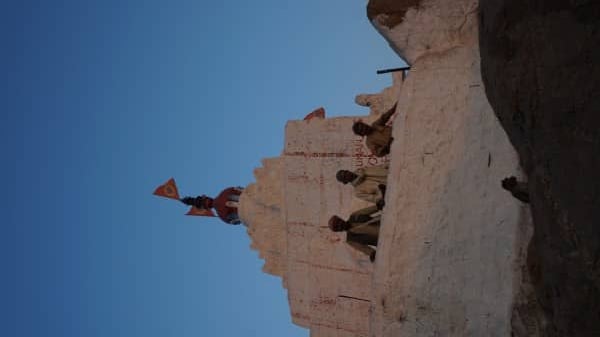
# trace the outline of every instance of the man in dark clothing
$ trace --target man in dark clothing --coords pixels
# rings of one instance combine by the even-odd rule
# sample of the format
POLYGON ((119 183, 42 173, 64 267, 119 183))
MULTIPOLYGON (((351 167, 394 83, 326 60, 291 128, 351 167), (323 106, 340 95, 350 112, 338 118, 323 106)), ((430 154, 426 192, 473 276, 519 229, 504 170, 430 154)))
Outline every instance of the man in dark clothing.
POLYGON ((525 182, 518 182, 516 177, 512 176, 502 180, 502 187, 506 190, 510 192, 516 198, 521 201, 525 203, 529 203, 530 201, 527 183, 525 182))
POLYGON ((386 124, 390 118, 395 112, 397 104, 395 104, 392 108, 380 116, 376 121, 369 125, 361 121, 354 122, 352 129, 355 134, 361 136, 366 137, 365 144, 375 156, 382 157, 389 154, 391 144, 393 140, 392 135, 392 127, 386 125, 386 124))
POLYGON ((376 206, 372 206, 353 212, 346 221, 335 215, 331 217, 328 223, 329 228, 335 232, 347 231, 346 241, 350 246, 368 256, 371 262, 375 261, 376 251, 371 246, 376 246, 378 239, 381 215, 372 215, 379 211, 376 206))

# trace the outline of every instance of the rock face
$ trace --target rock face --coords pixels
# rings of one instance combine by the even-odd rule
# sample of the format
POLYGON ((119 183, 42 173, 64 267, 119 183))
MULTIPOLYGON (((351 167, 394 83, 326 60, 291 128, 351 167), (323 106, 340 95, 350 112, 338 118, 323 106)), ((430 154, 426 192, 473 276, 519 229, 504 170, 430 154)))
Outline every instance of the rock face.
MULTIPOLYGON (((481 67, 487 95, 496 113, 517 151, 528 178, 535 232, 529 252, 528 266, 535 291, 524 304, 534 311, 522 310, 516 316, 516 321, 527 321, 543 336, 600 336, 600 211, 600 102, 597 98, 600 91, 600 20, 600 3, 596 1, 561 1, 557 0, 535 1, 506 0, 502 1, 482 1, 480 12, 481 67), (541 307, 542 315, 534 314, 541 307)), ((532 335, 525 329, 515 329, 515 336, 532 335)))
MULTIPOLYGON (((252 248, 258 250, 261 257, 265 259, 264 271, 282 277, 284 285, 287 289, 293 323, 310 329, 312 337, 345 336, 367 336, 370 328, 369 322, 372 293, 372 264, 367 257, 355 251, 345 243, 345 234, 332 233, 327 226, 327 221, 333 215, 347 217, 352 211, 366 206, 365 202, 354 198, 350 186, 340 184, 335 178, 335 173, 340 169, 354 169, 383 163, 387 158, 374 158, 365 147, 361 138, 352 134, 351 127, 355 117, 337 117, 337 118, 290 121, 286 127, 285 149, 280 157, 263 160, 263 167, 255 170, 256 182, 247 187, 241 197, 239 210, 252 241, 252 248)), ((392 108, 400 90, 401 78, 397 77, 394 85, 378 95, 361 95, 356 98, 370 107, 373 113, 362 118, 368 121, 374 120, 380 112, 392 108)))
POLYGON ((374 336, 511 336, 512 309, 520 305, 528 275, 523 273, 527 247, 532 231, 529 208, 501 188, 500 182, 504 177, 521 174, 517 155, 491 108, 485 94, 480 73, 480 60, 478 44, 477 0, 386 1, 370 0, 368 13, 376 29, 389 41, 392 48, 412 66, 399 97, 398 116, 394 124, 394 141, 392 145, 390 181, 375 270, 371 331, 374 336))
POLYGON ((454 48, 470 46, 477 42, 476 22, 477 0, 442 1, 438 0, 370 0, 367 9, 368 15, 375 28, 387 39, 393 49, 410 64, 414 63, 417 59, 425 55, 432 55, 438 53, 444 53, 454 48))
POLYGON ((337 183, 334 177, 336 170, 376 164, 377 160, 369 157, 362 141, 351 133, 352 117, 288 122, 284 152, 280 158, 264 160, 264 167, 256 171, 257 182, 247 188, 241 199, 240 213, 252 238, 253 246, 266 259, 265 271, 281 276, 287 290, 293 322, 311 329, 311 336, 510 336, 515 320, 529 332, 530 321, 512 312, 529 308, 526 295, 532 294, 526 267, 527 249, 532 233, 530 209, 501 188, 501 179, 513 175, 522 176, 517 154, 487 100, 481 78, 477 18, 477 2, 473 0, 433 1, 395 1, 393 12, 385 12, 386 1, 370 1, 369 10, 373 24, 412 68, 400 87, 384 91, 383 96, 359 95, 356 103, 370 107, 373 113, 384 111, 397 101, 386 202, 375 264, 345 245, 344 236, 330 232, 326 225, 331 214, 346 216, 362 205, 351 197, 350 187, 337 183))

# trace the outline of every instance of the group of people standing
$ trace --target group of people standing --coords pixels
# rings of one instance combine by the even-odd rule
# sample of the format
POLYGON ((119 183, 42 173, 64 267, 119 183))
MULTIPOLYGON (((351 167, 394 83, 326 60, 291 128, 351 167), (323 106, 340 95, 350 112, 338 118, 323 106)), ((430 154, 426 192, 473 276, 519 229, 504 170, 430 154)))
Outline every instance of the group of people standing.
MULTIPOLYGON (((354 171, 340 170, 336 173, 336 179, 343 184, 351 184, 354 189, 354 196, 374 205, 355 211, 345 220, 335 214, 328 220, 328 227, 335 232, 346 232, 346 243, 355 249, 367 255, 372 263, 376 258, 376 250, 372 247, 377 246, 382 209, 385 205, 384 199, 386 191, 389 164, 360 168, 354 171)), ((365 137, 365 144, 376 157, 383 157, 389 154, 392 141, 392 127, 386 124, 397 109, 395 105, 383 114, 374 122, 370 125, 359 120, 353 124, 352 130, 357 135, 365 137)))
MULTIPOLYGON (((336 178, 340 183, 353 185, 354 191, 354 196, 374 205, 355 211, 345 220, 335 214, 328 220, 328 227, 335 232, 346 232, 346 243, 355 249, 367 255, 373 263, 376 256, 376 251, 373 247, 377 247, 382 210, 385 205, 384 199, 386 191, 389 164, 360 168, 354 171, 340 170, 336 173, 336 178)), ((359 120, 353 124, 352 130, 357 135, 365 137, 365 144, 375 156, 382 157, 389 154, 392 141, 392 127, 386 124, 395 112, 396 104, 391 109, 384 113, 373 124, 367 124, 359 120)), ((513 176, 503 179, 501 186, 510 192, 516 198, 525 203, 529 203, 529 195, 527 182, 519 181, 513 176)))

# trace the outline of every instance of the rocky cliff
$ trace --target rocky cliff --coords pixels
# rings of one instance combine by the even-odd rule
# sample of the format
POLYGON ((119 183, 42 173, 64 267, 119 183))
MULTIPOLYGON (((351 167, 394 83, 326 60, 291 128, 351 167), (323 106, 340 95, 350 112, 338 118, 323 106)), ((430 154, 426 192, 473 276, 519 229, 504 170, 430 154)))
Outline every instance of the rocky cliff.
MULTIPOLYGON (((505 0, 501 1, 482 1, 479 15, 481 31, 481 65, 486 92, 496 115, 500 120, 519 156, 529 180, 529 188, 535 231, 529 251, 528 267, 535 291, 526 303, 529 310, 520 310, 516 321, 530 321, 543 336, 600 336, 600 211, 600 102, 597 98, 600 88, 600 4, 596 1, 527 1, 505 0)), ((516 325, 515 336, 531 336, 530 332, 516 325)))
POLYGON ((375 294, 371 330, 375 336, 510 336, 512 313, 527 275, 523 273, 527 246, 532 231, 529 208, 502 189, 500 182, 505 176, 522 175, 517 155, 486 97, 480 73, 477 16, 478 1, 472 0, 449 1, 369 1, 368 15, 376 29, 390 42, 391 47, 412 66, 400 94, 398 117, 394 124, 394 142, 391 155, 390 185, 386 203, 394 206, 385 210, 378 257, 374 277, 375 294))

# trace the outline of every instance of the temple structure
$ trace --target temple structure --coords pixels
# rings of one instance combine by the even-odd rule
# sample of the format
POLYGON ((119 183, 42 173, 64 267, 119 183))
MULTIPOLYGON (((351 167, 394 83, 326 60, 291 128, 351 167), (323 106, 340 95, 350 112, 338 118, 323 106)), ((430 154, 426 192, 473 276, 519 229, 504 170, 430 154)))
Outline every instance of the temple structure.
POLYGON ((378 165, 389 161, 388 157, 380 158, 374 157, 366 147, 363 138, 352 133, 352 123, 359 118, 370 122, 394 105, 402 86, 402 74, 396 74, 393 85, 377 95, 359 95, 356 100, 368 107, 368 115, 357 117, 312 118, 307 120, 289 121, 286 126, 284 151, 280 157, 264 159, 262 167, 255 170, 256 182, 247 186, 240 198, 240 217, 248 227, 248 232, 252 240, 252 246, 265 261, 263 271, 281 277, 288 294, 293 323, 311 329, 311 336, 366 336, 370 328, 369 319, 371 310, 373 265, 366 256, 355 251, 344 242, 344 233, 333 233, 327 226, 328 219, 333 215, 347 216, 353 211, 369 204, 352 196, 352 187, 338 182, 334 176, 339 169, 355 170, 362 167, 378 165))

